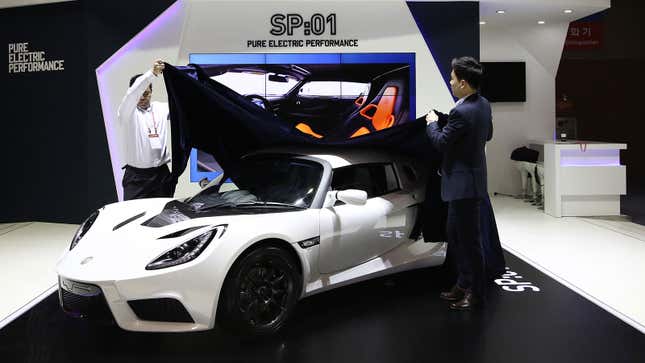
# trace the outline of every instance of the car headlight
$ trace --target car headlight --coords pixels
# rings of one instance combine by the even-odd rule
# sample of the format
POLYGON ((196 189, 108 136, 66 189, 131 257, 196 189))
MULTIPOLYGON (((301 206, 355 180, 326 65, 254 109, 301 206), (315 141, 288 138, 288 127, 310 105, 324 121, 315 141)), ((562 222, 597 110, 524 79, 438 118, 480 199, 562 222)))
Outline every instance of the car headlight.
POLYGON ((87 232, 91 227, 97 218, 99 214, 99 210, 97 210, 91 214, 80 226, 74 236, 69 249, 70 251, 77 245, 80 240, 87 232))
POLYGON ((189 262, 199 256, 213 239, 218 239, 222 237, 226 230, 227 226, 226 224, 216 226, 198 236, 193 238, 166 252, 146 266, 146 270, 152 270, 165 268, 189 262))

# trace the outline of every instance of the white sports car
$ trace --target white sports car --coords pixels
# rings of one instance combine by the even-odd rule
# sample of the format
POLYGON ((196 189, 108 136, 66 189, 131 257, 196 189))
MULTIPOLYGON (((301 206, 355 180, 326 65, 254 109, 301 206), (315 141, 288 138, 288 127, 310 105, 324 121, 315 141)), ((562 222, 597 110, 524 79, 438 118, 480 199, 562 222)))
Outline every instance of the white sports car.
POLYGON ((349 150, 329 152, 288 150, 261 151, 247 156, 240 163, 240 171, 231 184, 218 179, 189 199, 144 199, 110 204, 93 213, 79 228, 69 248, 57 264, 60 303, 66 313, 79 317, 103 316, 114 320, 123 329, 135 331, 175 332, 211 329, 218 322, 225 327, 246 333, 259 334, 274 332, 282 326, 299 299, 319 292, 371 278, 405 270, 441 264, 445 257, 445 243, 425 243, 422 238, 410 238, 424 193, 425 166, 407 158, 365 151, 349 150))

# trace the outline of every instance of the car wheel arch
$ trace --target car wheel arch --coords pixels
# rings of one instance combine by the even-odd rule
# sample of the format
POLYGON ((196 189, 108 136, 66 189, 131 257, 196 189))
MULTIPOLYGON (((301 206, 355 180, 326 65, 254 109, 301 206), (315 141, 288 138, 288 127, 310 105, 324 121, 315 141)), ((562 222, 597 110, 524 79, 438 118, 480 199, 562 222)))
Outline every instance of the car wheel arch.
POLYGON ((260 248, 272 246, 280 248, 288 252, 294 259, 298 265, 298 268, 301 275, 304 279, 305 267, 302 258, 297 252, 294 246, 288 242, 282 239, 276 238, 267 238, 255 242, 242 251, 235 259, 227 271, 230 271, 234 264, 238 261, 244 256, 252 251, 260 248))
MULTIPOLYGON (((245 256, 257 249, 271 246, 280 248, 288 252, 297 264, 301 276, 303 280, 302 292, 304 289, 305 274, 309 271, 309 264, 305 257, 299 254, 294 246, 285 240, 273 237, 275 238, 266 238, 254 242, 237 254, 227 267, 225 277, 222 281, 222 286, 228 278, 231 271, 237 262, 241 260, 245 256)), ((218 299, 221 298, 222 292, 220 288, 218 299)))

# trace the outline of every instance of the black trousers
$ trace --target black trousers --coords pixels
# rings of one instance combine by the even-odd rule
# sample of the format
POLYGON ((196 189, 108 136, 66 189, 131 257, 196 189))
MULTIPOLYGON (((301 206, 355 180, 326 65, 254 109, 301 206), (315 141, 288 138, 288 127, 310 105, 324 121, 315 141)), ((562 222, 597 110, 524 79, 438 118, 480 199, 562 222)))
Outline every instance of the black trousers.
POLYGON ((448 249, 454 259, 458 275, 457 284, 460 288, 471 290, 477 297, 484 298, 485 290, 485 269, 482 251, 482 240, 480 222, 480 211, 481 199, 462 199, 449 202, 447 224, 448 249))
POLYGON ((124 167, 125 171, 122 182, 124 194, 124 200, 128 200, 145 198, 164 197, 173 197, 176 185, 176 181, 173 181, 167 164, 161 166, 150 168, 138 168, 127 165, 124 167))

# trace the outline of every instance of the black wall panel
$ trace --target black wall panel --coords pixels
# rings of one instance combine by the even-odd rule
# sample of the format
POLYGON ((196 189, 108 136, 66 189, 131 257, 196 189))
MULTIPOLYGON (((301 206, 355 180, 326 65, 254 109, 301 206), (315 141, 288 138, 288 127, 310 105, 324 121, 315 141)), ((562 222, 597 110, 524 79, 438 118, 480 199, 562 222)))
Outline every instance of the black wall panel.
POLYGON ((79 223, 94 209, 117 200, 110 161, 95 73, 97 67, 175 1, 170 0, 138 1, 111 0, 107 1, 78 1, 4 9, 0 10, 0 43, 7 52, 9 43, 28 42, 31 51, 46 51, 46 58, 51 60, 64 59, 65 71, 8 74, 8 53, 0 56, 0 97, 1 113, 0 149, 2 173, 0 180, 0 222, 39 221, 79 223))
MULTIPOLYGON (((480 52, 479 27, 479 3, 471 1, 453 2, 415 2, 407 2, 407 4, 422 34, 447 85, 449 85, 451 66, 451 60, 456 57, 465 56, 471 56, 479 60, 480 52)), ((424 80, 416 80, 420 83, 424 80)))
POLYGON ((85 201, 87 197, 87 180, 84 169, 88 159, 85 151, 88 147, 87 130, 85 120, 86 110, 85 86, 87 82, 84 35, 81 3, 67 2, 59 4, 5 9, 0 12, 0 42, 4 53, 0 58, 0 105, 1 112, 0 152, 2 162, 0 222, 8 221, 37 220, 63 222, 77 221, 85 211, 85 201), (8 73, 8 45, 28 41, 30 51, 44 51, 46 59, 64 59, 64 71, 24 73, 8 73))

